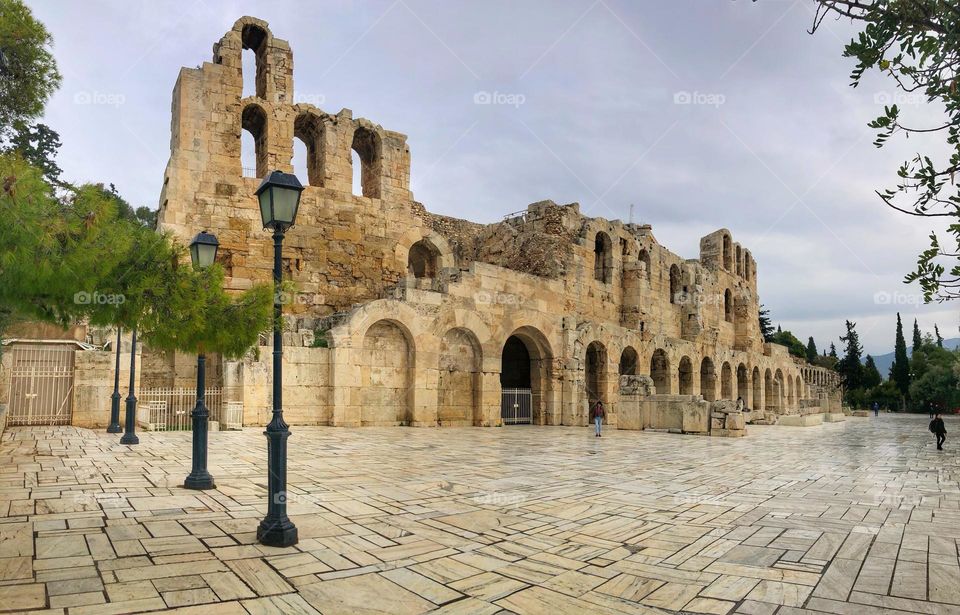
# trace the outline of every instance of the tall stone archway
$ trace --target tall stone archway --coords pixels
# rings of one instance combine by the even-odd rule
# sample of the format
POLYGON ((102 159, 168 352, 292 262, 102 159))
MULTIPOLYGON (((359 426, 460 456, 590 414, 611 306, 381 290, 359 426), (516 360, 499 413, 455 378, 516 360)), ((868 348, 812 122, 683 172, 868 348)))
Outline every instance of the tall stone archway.
POLYGON ((369 327, 363 338, 360 363, 361 381, 361 398, 360 419, 361 425, 407 425, 412 419, 412 390, 414 359, 414 347, 408 333, 398 324, 389 320, 381 320, 369 327))
POLYGON ((716 380, 716 373, 714 365, 712 361, 709 357, 704 357, 701 363, 700 370, 700 380, 701 394, 705 400, 711 402, 716 400, 717 393, 716 380))
POLYGON ((670 394, 670 370, 669 359, 665 351, 661 349, 657 349, 653 354, 651 358, 650 375, 654 383, 656 394, 670 394))
POLYGON ((440 425, 474 425, 481 423, 480 408, 480 387, 481 351, 479 342, 472 332, 463 328, 451 328, 441 339, 439 358, 438 399, 437 417, 440 425))

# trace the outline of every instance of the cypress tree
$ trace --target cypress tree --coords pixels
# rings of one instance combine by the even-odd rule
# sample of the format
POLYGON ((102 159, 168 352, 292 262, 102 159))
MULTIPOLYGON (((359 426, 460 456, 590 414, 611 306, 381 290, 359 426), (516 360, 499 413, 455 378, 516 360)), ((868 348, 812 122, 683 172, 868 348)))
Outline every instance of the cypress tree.
POLYGON ((890 369, 890 378, 895 384, 902 397, 906 397, 909 391, 910 381, 910 369, 906 346, 900 314, 897 313, 897 322, 894 361, 890 369))
POLYGON ((815 363, 817 359, 818 355, 817 349, 813 336, 809 337, 806 352, 806 358, 807 362, 811 363, 815 363))
POLYGON ((939 332, 938 325, 935 324, 935 334, 937 346, 940 348, 943 348, 943 339, 939 332))
POLYGON ((912 351, 915 352, 922 346, 922 337, 918 325, 916 318, 913 325, 913 330, 912 351))
POLYGON ((838 357, 834 343, 831 342, 829 356, 836 359, 838 357))

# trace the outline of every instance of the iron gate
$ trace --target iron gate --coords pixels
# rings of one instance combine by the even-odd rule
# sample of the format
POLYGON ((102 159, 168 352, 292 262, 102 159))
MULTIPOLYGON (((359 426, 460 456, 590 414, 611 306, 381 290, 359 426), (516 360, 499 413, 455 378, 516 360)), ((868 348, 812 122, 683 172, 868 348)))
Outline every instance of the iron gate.
POLYGON ((12 366, 8 425, 67 425, 71 423, 72 415, 75 349, 67 346, 27 345, 12 346, 12 366))
POLYGON ((509 389, 502 389, 501 415, 504 425, 517 424, 532 424, 532 391, 528 388, 513 388, 509 389))

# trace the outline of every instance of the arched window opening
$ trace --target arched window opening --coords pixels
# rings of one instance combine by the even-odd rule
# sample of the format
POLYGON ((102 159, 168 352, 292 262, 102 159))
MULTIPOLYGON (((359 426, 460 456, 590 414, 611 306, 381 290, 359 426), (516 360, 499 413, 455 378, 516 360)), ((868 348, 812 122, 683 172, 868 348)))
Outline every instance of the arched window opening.
POLYGON ((417 278, 437 278, 439 253, 434 246, 425 240, 420 240, 411 246, 408 258, 408 270, 409 274, 417 278))
POLYGON ((294 174, 302 181, 306 181, 309 174, 307 164, 307 159, 308 155, 307 146, 301 139, 295 137, 293 141, 293 154, 291 162, 294 174))
POLYGON ((736 247, 736 272, 738 276, 743 276, 743 270, 742 249, 738 244, 736 247))
POLYGON ((637 375, 638 355, 635 349, 629 346, 622 351, 619 366, 619 375, 637 375))
POLYGON ((301 180, 312 186, 322 186, 324 171, 324 153, 322 144, 323 130, 322 121, 316 116, 302 112, 294 121, 294 153, 293 164, 295 172, 301 180))
POLYGON ((720 399, 729 400, 733 400, 733 376, 732 369, 729 363, 724 362, 721 369, 721 395, 720 399))
POLYGON ((726 289, 724 292, 724 317, 727 322, 734 322, 734 308, 733 304, 732 293, 730 289, 726 289))
POLYGON ((704 358, 701 363, 700 374, 701 394, 705 401, 711 402, 716 401, 716 376, 714 366, 710 358, 704 358))
POLYGON ((585 359, 585 375, 588 412, 592 412, 593 405, 599 400, 609 405, 610 400, 606 398, 607 380, 607 352, 605 346, 597 341, 593 341, 587 348, 585 359))
POLYGON ((353 177, 353 194, 370 198, 381 198, 382 152, 380 138, 375 131, 361 127, 354 131, 351 160, 353 177), (359 176, 359 186, 357 181, 359 176))
POLYGON ((266 85, 267 79, 265 58, 267 34, 261 27, 252 24, 244 27, 241 34, 242 53, 241 60, 241 68, 243 81, 242 92, 242 98, 254 95, 262 99, 266 99, 266 85))
POLYGON ((762 411, 765 407, 763 401, 763 391, 764 383, 761 377, 760 371, 758 367, 754 367, 751 377, 752 383, 752 404, 751 408, 762 411))
POLYGON ((648 282, 651 280, 651 261, 650 256, 646 249, 641 249, 638 256, 638 261, 644 263, 645 267, 645 275, 648 282))
POLYGON ((669 360, 664 350, 658 348, 651 357, 650 375, 654 383, 656 394, 670 394, 670 387, 669 360))
POLYGON ((683 356, 679 364, 678 376, 679 378, 679 391, 681 395, 694 395, 693 372, 692 363, 689 357, 683 356))
POLYGON ((241 166, 243 170, 242 176, 264 178, 268 170, 267 145, 267 131, 268 131, 266 114, 260 106, 255 104, 251 104, 243 109, 241 120, 242 133, 246 132, 250 136, 245 139, 241 135, 241 166), (248 149, 252 142, 252 150, 248 149), (244 149, 245 142, 248 148, 244 149))
POLYGON ((680 285, 681 281, 680 276, 680 270, 678 266, 674 264, 670 268, 669 281, 670 303, 676 304, 680 303, 680 292, 681 290, 680 285))
POLYGON ((595 238, 594 253, 594 276, 596 280, 606 283, 610 283, 612 276, 612 243, 610 238, 605 232, 598 232, 595 238))
POLYGON ((731 243, 731 239, 729 235, 723 235, 723 265, 725 269, 732 272, 733 267, 731 243))

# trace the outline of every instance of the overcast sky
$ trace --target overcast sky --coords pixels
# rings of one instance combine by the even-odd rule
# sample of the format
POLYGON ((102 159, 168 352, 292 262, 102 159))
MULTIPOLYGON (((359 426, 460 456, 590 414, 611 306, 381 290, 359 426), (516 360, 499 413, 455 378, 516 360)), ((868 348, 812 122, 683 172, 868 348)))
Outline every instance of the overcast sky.
POLYGON ((170 100, 179 68, 211 61, 212 45, 244 14, 268 20, 275 36, 289 41, 294 53, 295 97, 335 114, 342 108, 409 136, 414 194, 430 211, 490 223, 535 201, 578 202, 586 215, 625 219, 652 224, 658 241, 685 257, 696 258, 700 236, 725 226, 758 260, 760 297, 777 323, 824 349, 843 332, 843 319, 855 320, 868 353, 892 351, 896 311, 902 312, 908 330, 915 316, 925 332, 937 321, 945 338, 958 336, 958 310, 922 305, 918 289, 900 282, 926 244, 931 223, 885 209, 872 191, 890 186, 898 164, 924 145, 917 139, 876 150, 867 122, 880 114, 884 102, 897 101, 918 119, 936 123, 937 110, 901 96, 879 75, 853 90, 847 78, 854 64, 841 51, 854 29, 846 22, 828 22, 816 36, 810 36, 813 0, 686 0, 482 1, 260 2, 203 0, 196 2, 27 0, 53 34, 64 85, 48 104, 45 120, 63 137, 59 161, 69 180, 113 182, 131 203, 156 207, 169 148, 170 100))

